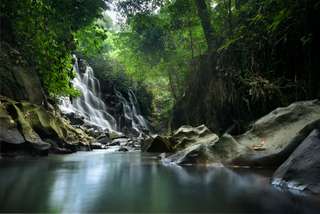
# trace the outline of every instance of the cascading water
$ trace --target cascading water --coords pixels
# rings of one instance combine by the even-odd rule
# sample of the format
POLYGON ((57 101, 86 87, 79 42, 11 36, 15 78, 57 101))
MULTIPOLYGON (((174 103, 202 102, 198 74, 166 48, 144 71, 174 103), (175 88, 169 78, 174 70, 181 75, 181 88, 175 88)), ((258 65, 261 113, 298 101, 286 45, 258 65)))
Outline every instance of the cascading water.
MULTIPOLYGON (((61 111, 66 114, 75 113, 83 117, 86 123, 107 131, 115 131, 117 132, 124 128, 117 124, 116 119, 110 114, 107 111, 106 105, 101 98, 101 92, 99 80, 95 78, 93 69, 88 65, 85 66, 85 70, 83 73, 79 66, 78 58, 74 55, 75 62, 73 68, 77 73, 76 77, 72 81, 73 86, 81 92, 81 96, 71 100, 68 98, 63 98, 59 106, 61 111)), ((123 107, 121 114, 124 116, 125 120, 130 122, 130 124, 126 124, 125 128, 128 128, 138 133, 142 133, 149 129, 148 124, 144 117, 141 115, 137 98, 132 90, 128 90, 127 95, 127 100, 119 90, 114 89, 116 96, 123 107)))
POLYGON ((123 107, 124 116, 126 120, 131 121, 131 125, 132 129, 139 133, 143 132, 150 129, 149 128, 147 122, 143 116, 141 114, 138 107, 139 106, 135 95, 132 90, 128 90, 128 95, 129 99, 127 100, 118 90, 114 90, 123 107))
POLYGON ((81 96, 72 100, 72 101, 68 98, 63 98, 59 107, 63 113, 75 113, 79 114, 84 117, 86 122, 102 129, 112 131, 117 130, 117 124, 115 118, 107 112, 105 103, 101 100, 100 94, 101 94, 99 81, 95 78, 93 70, 89 65, 87 65, 84 74, 80 71, 77 57, 74 55, 75 62, 73 68, 77 73, 76 78, 72 80, 72 84, 81 92, 81 96))

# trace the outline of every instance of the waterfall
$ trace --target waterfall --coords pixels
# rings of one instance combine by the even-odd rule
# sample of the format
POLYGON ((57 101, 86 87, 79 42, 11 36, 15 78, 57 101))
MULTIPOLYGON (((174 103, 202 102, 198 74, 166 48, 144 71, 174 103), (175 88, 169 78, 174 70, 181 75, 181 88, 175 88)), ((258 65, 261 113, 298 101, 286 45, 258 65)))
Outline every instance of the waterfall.
POLYGON ((137 99, 135 95, 131 89, 129 89, 127 93, 129 98, 127 99, 117 90, 115 88, 115 92, 123 107, 123 111, 125 119, 129 121, 131 121, 131 128, 137 132, 140 133, 150 129, 149 128, 147 122, 140 112, 139 105, 137 99))
POLYGON ((71 100, 68 98, 63 98, 59 106, 59 107, 63 113, 76 113, 84 117, 86 122, 102 129, 111 131, 117 129, 117 124, 115 118, 107 112, 106 106, 100 97, 101 93, 99 80, 95 78, 93 70, 89 65, 86 65, 85 73, 81 73, 80 71, 77 56, 73 55, 75 62, 73 68, 77 74, 75 78, 71 81, 74 87, 78 89, 81 93, 81 96, 71 100))
POLYGON ((122 105, 121 114, 130 124, 125 124, 124 127, 120 127, 120 121, 118 124, 115 118, 110 114, 107 111, 106 105, 101 98, 101 92, 99 79, 95 78, 93 69, 88 65, 86 65, 84 73, 79 67, 79 63, 77 57, 73 55, 75 62, 73 68, 77 73, 75 78, 71 81, 74 87, 78 89, 81 93, 81 96, 73 99, 67 98, 62 98, 59 107, 62 112, 66 114, 75 113, 83 117, 86 123, 107 131, 119 131, 123 128, 128 128, 133 131, 140 134, 149 129, 148 124, 144 117, 141 114, 138 101, 134 93, 130 88, 126 94, 128 98, 125 98, 121 92, 115 89, 114 88, 115 95, 121 104, 122 105))

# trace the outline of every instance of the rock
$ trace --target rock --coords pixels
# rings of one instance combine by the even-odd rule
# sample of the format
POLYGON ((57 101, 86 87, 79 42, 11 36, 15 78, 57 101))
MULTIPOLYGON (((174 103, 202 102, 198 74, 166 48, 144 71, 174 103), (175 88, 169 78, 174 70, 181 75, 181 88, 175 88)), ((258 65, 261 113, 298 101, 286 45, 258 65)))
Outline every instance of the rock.
POLYGON ((43 141, 40 137, 34 130, 31 126, 29 122, 27 121, 25 116, 19 109, 16 105, 11 106, 14 107, 16 111, 17 120, 19 121, 20 128, 26 142, 30 143, 34 149, 41 151, 47 151, 50 149, 51 145, 43 141))
POLYGON ((91 149, 99 150, 104 149, 106 149, 106 146, 100 143, 91 143, 90 145, 91 149))
POLYGON ((64 155, 65 154, 71 154, 75 152, 69 149, 63 148, 51 148, 50 151, 51 153, 56 154, 64 155))
POLYGON ((72 112, 70 113, 64 114, 64 116, 68 118, 70 121, 72 125, 77 125, 81 126, 82 125, 85 123, 84 120, 85 118, 79 114, 72 112))
POLYGON ((0 143, 20 144, 24 143, 25 141, 18 129, 17 124, 9 114, 6 109, 4 104, 0 102, 0 143))
POLYGON ((44 107, 26 102, 17 102, 5 97, 0 97, 0 118, 1 122, 0 126, 2 127, 0 134, 1 141, 11 144, 23 143, 27 145, 20 148, 27 150, 31 149, 32 154, 37 154, 37 150, 41 155, 46 154, 50 151, 55 151, 60 148, 75 151, 81 146, 88 147, 92 140, 83 130, 75 128, 57 112, 45 109, 44 107))
POLYGON ((27 62, 23 59, 21 54, 16 50, 11 47, 6 43, 1 42, 0 57, 0 95, 8 97, 12 99, 29 101, 31 103, 40 105, 44 102, 45 98, 44 93, 42 89, 40 80, 35 70, 30 67, 27 62))
POLYGON ((171 164, 172 163, 181 165, 190 164, 198 164, 205 163, 209 158, 208 156, 210 153, 207 146, 203 144, 197 144, 189 146, 181 151, 178 152, 163 159, 163 163, 167 164, 171 164))
POLYGON ((131 140, 127 138, 120 138, 112 140, 112 142, 106 145, 111 146, 127 146, 129 141, 131 140))
POLYGON ((90 128, 86 130, 89 135, 95 138, 99 137, 103 131, 98 129, 92 128, 90 128))
POLYGON ((124 147, 119 147, 121 148, 117 151, 122 152, 128 152, 129 151, 128 148, 124 147))
POLYGON ((101 135, 97 138, 97 142, 101 144, 106 145, 111 143, 111 139, 107 136, 105 135, 101 135))
POLYGON ((272 183, 276 185, 293 189, 298 190, 310 192, 316 194, 320 194, 320 133, 320 129, 316 129, 305 139, 291 155, 276 171, 273 176, 272 183))
POLYGON ((110 139, 113 140, 121 138, 126 138, 126 137, 123 133, 114 131, 110 131, 109 134, 110 139))
POLYGON ((203 125, 198 127, 194 127, 186 126, 182 127, 175 132, 170 142, 175 142, 175 149, 179 151, 163 159, 163 162, 168 164, 169 163, 182 164, 180 165, 187 164, 196 164, 205 163, 213 159, 212 154, 212 149, 219 141, 219 137, 215 134, 211 132, 208 128, 203 125), (178 150, 183 147, 185 149, 178 150))
POLYGON ((169 138, 170 142, 173 146, 174 150, 178 151, 196 143, 203 144, 210 142, 217 142, 218 136, 210 131, 205 125, 202 125, 197 127, 187 126, 183 126, 178 129, 178 130, 174 132, 173 137, 169 138))
POLYGON ((284 162, 294 150, 312 130, 320 124, 320 103, 317 99, 313 101, 307 101, 294 103, 287 107, 276 109, 269 114, 263 117, 254 123, 252 129, 242 135, 235 137, 235 140, 243 147, 247 147, 246 151, 241 154, 232 161, 232 164, 258 166, 278 166, 284 162))
POLYGON ((144 152, 159 153, 168 153, 173 152, 173 149, 171 148, 169 140, 167 138, 157 135, 156 136, 148 139, 143 142, 142 149, 144 152))

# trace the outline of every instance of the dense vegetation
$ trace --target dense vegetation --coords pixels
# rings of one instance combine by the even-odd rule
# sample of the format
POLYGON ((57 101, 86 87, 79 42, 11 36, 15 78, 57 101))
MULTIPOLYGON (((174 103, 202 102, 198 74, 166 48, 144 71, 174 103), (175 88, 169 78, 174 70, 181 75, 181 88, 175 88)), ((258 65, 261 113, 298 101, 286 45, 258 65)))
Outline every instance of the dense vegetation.
POLYGON ((53 97, 61 95, 77 95, 77 91, 70 87, 69 81, 74 77, 70 70, 72 66, 71 61, 71 52, 76 49, 76 45, 74 37, 75 33, 91 23, 96 17, 100 16, 102 11, 106 8, 106 3, 102 0, 70 0, 66 1, 62 0, 21 0, 17 1, 5 0, 0 2, 1 12, 1 39, 11 43, 21 51, 30 65, 36 69, 41 78, 43 86, 48 94, 53 97))
POLYGON ((18 1, 4 0, 1 4, 1 38, 10 42, 20 49, 33 67, 37 70, 48 95, 54 97, 64 95, 76 96, 77 92, 68 84, 73 75, 71 69, 71 52, 76 51, 93 64, 100 79, 113 79, 123 88, 130 86, 141 92, 141 97, 147 97, 142 103, 146 106, 150 105, 151 99, 147 94, 153 94, 153 116, 156 127, 167 127, 172 118, 175 126, 187 123, 195 124, 206 123, 216 131, 223 131, 232 124, 244 124, 274 108, 297 100, 319 98, 320 92, 317 82, 320 78, 319 67, 320 30, 317 24, 320 15, 320 0, 260 0, 118 0, 108 4, 120 18, 119 23, 114 23, 106 13, 108 2, 101 0, 55 0, 22 0, 18 1))
MULTIPOLYGON (((197 124, 205 123, 215 130, 223 131, 233 124, 243 124, 279 106, 286 105, 294 101, 319 97, 320 91, 316 81, 320 78, 319 69, 319 29, 316 24, 320 17, 320 2, 315 0, 301 1, 280 0, 244 1, 220 0, 210 1, 206 0, 144 1, 135 1, 128 0, 119 2, 119 10, 125 15, 127 24, 122 32, 118 34, 118 42, 122 42, 120 58, 123 64, 133 71, 138 72, 137 76, 141 77, 153 83, 161 81, 161 77, 166 79, 167 89, 175 106, 174 124, 178 126, 186 123, 197 124), (159 76, 156 82, 154 74, 159 76)), ((164 90, 160 85, 159 90, 164 90)), ((155 94, 164 93, 159 91, 155 94)))

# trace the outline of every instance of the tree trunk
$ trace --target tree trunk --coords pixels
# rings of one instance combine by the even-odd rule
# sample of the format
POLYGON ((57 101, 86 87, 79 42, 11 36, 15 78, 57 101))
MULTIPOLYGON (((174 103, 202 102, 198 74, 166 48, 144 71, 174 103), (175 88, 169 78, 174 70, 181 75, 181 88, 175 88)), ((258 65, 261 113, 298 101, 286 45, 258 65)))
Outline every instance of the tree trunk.
POLYGON ((238 11, 240 8, 240 0, 235 0, 235 7, 238 11))
POLYGON ((206 4, 206 0, 194 0, 195 2, 199 18, 200 18, 201 23, 204 33, 205 37, 207 42, 208 50, 215 50, 216 48, 216 46, 214 40, 214 30, 212 25, 211 22, 210 14, 208 5, 206 4))

